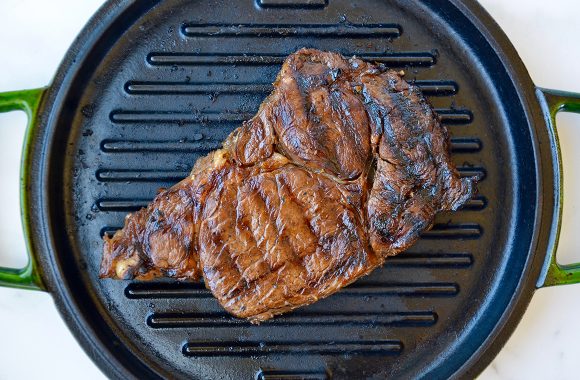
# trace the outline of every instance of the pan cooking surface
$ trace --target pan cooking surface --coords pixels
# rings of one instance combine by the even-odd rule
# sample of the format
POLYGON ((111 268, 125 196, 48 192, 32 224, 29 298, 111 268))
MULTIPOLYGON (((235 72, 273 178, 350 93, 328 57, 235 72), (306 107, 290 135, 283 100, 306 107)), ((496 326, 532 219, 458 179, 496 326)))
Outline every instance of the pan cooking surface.
POLYGON ((145 365, 166 376, 210 378, 309 378, 411 377, 423 374, 440 375, 454 372, 485 339, 502 309, 487 308, 488 304, 507 302, 510 293, 495 295, 499 278, 523 265, 526 253, 506 255, 514 244, 514 218, 519 212, 516 192, 533 194, 533 189, 520 189, 515 173, 521 169, 513 153, 526 139, 514 141, 513 133, 523 133, 519 119, 503 106, 498 88, 506 74, 482 66, 475 50, 453 34, 453 26, 419 3, 390 1, 302 0, 168 1, 135 5, 110 26, 83 63, 57 124, 62 130, 63 157, 52 186, 62 193, 61 212, 55 224, 66 231, 61 256, 64 274, 96 324, 111 327, 110 345, 124 345, 145 365), (285 56, 302 47, 336 51, 348 56, 355 55, 405 70, 407 80, 419 84, 451 132, 453 157, 462 174, 480 176, 479 194, 458 213, 438 215, 434 228, 407 252, 389 260, 385 266, 325 300, 256 326, 229 316, 201 283, 178 283, 164 279, 146 283, 97 279, 104 235, 122 227, 124 215, 146 205, 161 187, 168 187, 186 176, 196 159, 219 147, 229 132, 253 115, 268 93, 285 56), (445 370, 438 367, 443 358, 448 362, 445 370))

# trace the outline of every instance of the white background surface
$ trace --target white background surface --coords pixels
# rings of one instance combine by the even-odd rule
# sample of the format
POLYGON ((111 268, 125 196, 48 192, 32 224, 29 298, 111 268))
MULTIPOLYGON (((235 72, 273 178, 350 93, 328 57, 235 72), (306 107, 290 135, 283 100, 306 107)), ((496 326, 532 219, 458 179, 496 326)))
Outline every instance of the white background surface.
MULTIPOLYGON (((100 379, 105 378, 78 345, 62 321, 49 294, 0 288, 0 379, 13 379, 21 377, 57 379, 100 379)), ((66 50, 87 20, 101 4, 101 0, 0 0, 0 91, 34 88, 48 84, 66 50)), ((514 334, 499 355, 479 379, 574 379, 580 377, 580 285, 539 290, 514 334)), ((504 30, 523 59, 535 83, 540 86, 580 92, 580 2, 573 0, 481 0, 483 4, 504 30)), ((0 114, 0 197, 2 205, 0 215, 0 265, 21 266, 25 263, 23 239, 20 226, 18 188, 20 150, 25 121, 23 113, 0 114)), ((580 261, 580 198, 576 196, 580 187, 580 174, 575 169, 580 163, 580 116, 565 114, 558 119, 564 159, 565 191, 564 221, 558 254, 561 262, 580 261)))

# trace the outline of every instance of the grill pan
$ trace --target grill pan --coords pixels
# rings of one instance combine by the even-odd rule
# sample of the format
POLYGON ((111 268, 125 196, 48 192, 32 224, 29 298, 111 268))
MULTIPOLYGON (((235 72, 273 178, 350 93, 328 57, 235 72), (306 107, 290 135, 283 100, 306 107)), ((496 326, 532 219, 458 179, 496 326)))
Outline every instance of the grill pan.
POLYGON ((555 258, 561 214, 561 161, 554 121, 557 111, 580 112, 580 95, 536 88, 506 36, 475 1, 284 0, 110 1, 94 16, 71 47, 49 87, 0 94, 0 112, 21 109, 30 115, 22 159, 22 217, 31 262, 21 270, 1 268, 0 285, 50 291, 65 321, 92 359, 112 378, 313 379, 474 377, 491 361, 514 329, 536 288, 580 281, 580 265, 560 266, 555 258), (97 279, 104 234, 120 228, 125 214, 146 205, 160 187, 167 187, 186 176, 197 158, 218 147, 227 134, 255 112, 268 92, 285 56, 302 47, 312 47, 381 62, 406 71, 406 79, 419 84, 451 132, 453 157, 462 174, 480 177, 479 195, 458 213, 438 215, 435 226, 410 251, 389 260, 384 267, 327 299, 257 326, 228 316, 202 284, 169 281, 137 282, 97 279))

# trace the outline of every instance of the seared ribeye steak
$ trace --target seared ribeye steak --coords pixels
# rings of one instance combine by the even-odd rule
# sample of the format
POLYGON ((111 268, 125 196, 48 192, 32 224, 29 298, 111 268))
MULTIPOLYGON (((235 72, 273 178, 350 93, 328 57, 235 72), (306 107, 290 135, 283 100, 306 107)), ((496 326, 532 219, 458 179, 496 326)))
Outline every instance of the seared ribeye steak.
POLYGON ((303 48, 287 58, 269 96, 254 117, 232 132, 220 149, 197 161, 190 176, 171 188, 160 192, 148 207, 126 217, 124 228, 105 240, 100 277, 147 280, 157 277, 197 280, 202 279, 222 305, 232 314, 257 322, 326 297, 383 264, 386 258, 407 249, 433 222, 436 212, 457 209, 473 196, 475 178, 461 178, 450 160, 448 133, 416 86, 405 82, 399 73, 356 58, 346 59, 338 54, 303 48))

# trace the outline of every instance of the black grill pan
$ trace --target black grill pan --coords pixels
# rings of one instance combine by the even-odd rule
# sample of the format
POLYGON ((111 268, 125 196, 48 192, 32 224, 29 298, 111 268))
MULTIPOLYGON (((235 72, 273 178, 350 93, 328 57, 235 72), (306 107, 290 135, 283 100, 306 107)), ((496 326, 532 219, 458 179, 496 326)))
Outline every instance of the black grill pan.
POLYGON ((22 208, 31 261, 23 270, 2 269, 1 285, 43 289, 51 292, 66 322, 93 360, 112 378, 289 379, 427 378, 474 377, 491 361, 515 327, 537 287, 580 281, 576 266, 558 266, 555 257, 561 210, 561 167, 553 116, 558 110, 580 111, 580 96, 535 88, 508 39, 475 1, 283 0, 111 1, 99 10, 72 46, 49 88, 0 94, 0 111, 23 109, 31 115, 23 157, 22 208), (134 282, 97 279, 104 234, 119 229, 126 214, 147 204, 161 187, 168 187, 186 176, 196 159, 219 146, 229 132, 254 113, 269 91, 285 56, 304 46, 355 55, 406 71, 406 79, 420 85, 451 132, 453 157, 462 174, 479 176, 479 195, 457 213, 439 215, 434 228, 406 253, 389 260, 385 266, 333 296, 258 326, 228 316, 202 284, 168 281, 134 282))

